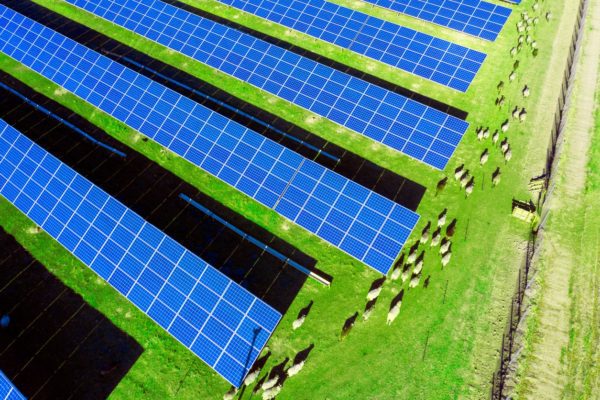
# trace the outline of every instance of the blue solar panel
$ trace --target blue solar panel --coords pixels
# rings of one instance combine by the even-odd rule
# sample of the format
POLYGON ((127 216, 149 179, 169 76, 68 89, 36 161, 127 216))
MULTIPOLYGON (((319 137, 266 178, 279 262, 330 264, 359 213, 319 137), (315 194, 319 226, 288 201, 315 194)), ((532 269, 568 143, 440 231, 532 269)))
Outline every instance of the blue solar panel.
POLYGON ((477 0, 363 0, 363 1, 417 18, 491 41, 495 41, 511 13, 511 9, 485 1, 477 0))
POLYGON ((0 8, 0 44, 0 50, 174 152, 311 232, 380 272, 387 273, 418 220, 417 214, 241 125, 220 115, 165 87, 7 8, 0 8))
POLYGON ((0 369, 0 400, 24 400, 26 399, 18 390, 12 383, 4 374, 0 369))
POLYGON ((281 314, 179 244, 99 188, 0 119, 0 195, 8 200, 68 250, 179 341, 235 386, 239 386, 279 322, 281 314))
POLYGON ((322 0, 219 0, 220 2, 264 18, 374 59, 452 88, 463 91, 470 85, 485 58, 485 54, 434 37, 333 3, 322 0))
MULTIPOLYGON (((159 1, 151 0, 104 1, 69 0, 74 4, 152 40, 313 112, 436 168, 443 170, 468 126, 467 122, 434 109, 400 95, 251 36, 159 1)), ((444 79, 440 74, 439 79, 443 84, 444 79)))

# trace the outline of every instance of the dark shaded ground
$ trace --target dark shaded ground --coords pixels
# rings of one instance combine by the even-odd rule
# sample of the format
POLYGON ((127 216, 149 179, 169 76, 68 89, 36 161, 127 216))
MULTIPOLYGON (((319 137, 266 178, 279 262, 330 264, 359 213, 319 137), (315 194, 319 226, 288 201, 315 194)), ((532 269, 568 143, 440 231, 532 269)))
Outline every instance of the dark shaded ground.
POLYGON ((202 193, 173 174, 127 147, 65 108, 37 93, 4 73, 0 73, 0 80, 99 140, 127 154, 126 159, 94 143, 5 90, 0 88, 0 117, 93 182, 121 201, 144 218, 281 312, 285 312, 308 277, 288 264, 247 241, 221 223, 210 217, 180 198, 178 194, 183 193, 243 231, 251 235, 307 268, 314 269, 316 261, 202 193))
POLYGON ((7 328, 0 328, 0 368, 24 395, 31 399, 105 399, 113 390, 143 352, 143 348, 132 338, 122 331, 49 272, 17 243, 15 239, 0 229, 0 315, 9 314, 11 322, 7 328))
MULTIPOLYGON (((383 168, 286 121, 281 119, 175 68, 150 57, 71 20, 29 1, 0 0, 0 2, 29 17, 97 51, 102 52, 109 57, 155 80, 221 114, 238 122, 339 173, 416 212, 425 191, 425 187, 408 179, 383 168), (278 133, 277 130, 281 131, 334 156, 341 160, 337 162, 312 149, 278 133), (264 124, 253 122, 251 118, 241 115, 218 104, 219 101, 242 111, 247 114, 264 122, 264 124), (172 82, 174 81, 183 84, 216 100, 212 101, 172 82), (127 59, 146 66, 150 70, 137 67, 127 59), (169 79, 161 78, 151 71, 157 72, 169 79), (266 128, 265 123, 277 129, 266 128)), ((408 96, 421 96, 415 93, 404 93, 404 89, 393 86, 383 80, 375 83, 408 96)), ((208 14, 208 17, 230 25, 238 29, 247 30, 208 14)), ((349 68, 343 65, 331 62, 332 67, 349 72, 349 68)), ((307 53, 301 49, 293 48, 294 51, 307 53)), ((249 33, 262 37, 259 32, 249 33)), ((327 60, 319 59, 319 61, 328 64, 327 60)), ((362 73, 354 71, 363 78, 362 73)), ((447 111, 445 105, 440 108, 447 111)), ((423 102, 427 100, 414 98, 423 102)))

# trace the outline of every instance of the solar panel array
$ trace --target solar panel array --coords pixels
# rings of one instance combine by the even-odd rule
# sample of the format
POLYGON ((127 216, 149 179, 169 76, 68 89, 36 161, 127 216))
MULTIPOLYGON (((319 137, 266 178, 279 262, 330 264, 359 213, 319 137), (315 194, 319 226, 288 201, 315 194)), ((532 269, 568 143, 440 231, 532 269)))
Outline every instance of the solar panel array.
POLYGON ((511 13, 512 9, 484 1, 478 0, 363 0, 363 1, 417 18, 491 41, 495 41, 511 13))
POLYGON ((24 400, 26 399, 18 390, 12 383, 4 374, 0 369, 0 400, 24 400))
POLYGON ((179 244, 6 123, 0 119, 0 194, 9 201, 158 324, 231 383, 239 388, 245 376, 279 322, 281 314, 179 244))
POLYGON ((382 273, 387 273, 418 220, 417 214, 364 187, 205 107, 152 80, 129 69, 7 8, 0 7, 0 39, 0 50, 179 155, 354 257, 382 273))
POLYGON ((485 54, 414 30, 323 0, 219 0, 220 2, 345 48, 457 90, 466 91, 485 59, 485 54))
POLYGON ((466 122, 400 95, 256 38, 249 35, 156 0, 128 0, 124 1, 96 0, 68 0, 84 9, 181 53, 284 99, 439 169, 444 169, 468 126, 466 122))

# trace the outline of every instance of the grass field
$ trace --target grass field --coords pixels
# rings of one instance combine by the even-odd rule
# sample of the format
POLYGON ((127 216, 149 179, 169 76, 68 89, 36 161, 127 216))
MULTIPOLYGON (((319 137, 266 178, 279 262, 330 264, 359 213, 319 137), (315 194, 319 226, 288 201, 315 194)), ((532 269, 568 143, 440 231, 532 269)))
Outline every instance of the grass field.
MULTIPOLYGON (((273 353, 269 367, 314 343, 315 347, 301 373, 287 381, 279 399, 415 399, 486 398, 494 369, 528 226, 509 217, 512 198, 528 199, 527 181, 542 171, 550 127, 576 11, 560 0, 545 0, 540 11, 552 10, 555 18, 549 24, 543 19, 533 33, 541 51, 536 59, 525 49, 519 56, 518 80, 508 85, 507 77, 514 62, 508 54, 518 35, 514 26, 520 15, 514 12, 497 43, 484 43, 455 32, 428 25, 384 10, 364 8, 384 17, 487 52, 488 58, 468 93, 460 94, 373 62, 368 72, 468 111, 471 126, 445 173, 451 176, 454 168, 463 163, 473 172, 477 183, 475 192, 467 200, 453 178, 444 192, 435 197, 435 183, 445 175, 326 121, 296 107, 94 17, 57 0, 35 0, 40 4, 179 68, 379 164, 426 186, 428 190, 418 211, 422 217, 416 233, 447 206, 450 219, 458 218, 458 229, 453 242, 453 260, 443 271, 436 251, 427 251, 423 276, 431 275, 430 286, 408 290, 400 315, 391 327, 384 325, 389 303, 402 286, 399 282, 386 284, 375 313, 368 322, 359 322, 344 342, 338 339, 344 320, 364 306, 366 292, 377 274, 313 236, 170 153, 162 154, 158 145, 138 140, 135 132, 69 94, 61 94, 53 84, 0 54, 0 68, 87 118, 119 140, 167 168, 228 207, 240 213, 317 259, 319 268, 334 276, 333 286, 327 289, 313 282, 307 282, 267 346, 273 353), (480 124, 495 130, 516 104, 527 107, 530 119, 522 125, 513 120, 507 134, 513 150, 513 159, 505 166, 498 148, 493 148, 490 140, 478 143, 473 130, 480 124), (290 325, 296 313, 312 299, 315 303, 308 320, 300 330, 293 332, 290 325), (499 80, 504 80, 507 103, 501 110, 494 105, 499 80), (502 170, 502 183, 492 190, 490 174, 498 165, 502 170), (488 147, 492 156, 485 167, 479 167, 479 155, 488 147), (519 94, 525 83, 532 88, 532 96, 524 102, 519 94)), ((22 243, 56 275, 138 341, 146 351, 112 395, 116 399, 146 398, 150 399, 173 398, 217 399, 227 390, 227 384, 187 350, 182 347, 47 236, 27 234, 30 222, 3 199, 0 203, 0 224, 22 243)), ((339 61, 364 69, 364 59, 319 42, 309 47, 339 61)), ((232 10, 214 7, 214 3, 185 1, 234 19, 232 10)), ((245 17, 236 20, 264 30, 254 18, 245 17)), ((290 40, 303 45, 300 35, 291 35, 290 40)), ((530 9, 531 0, 515 9, 530 9)))

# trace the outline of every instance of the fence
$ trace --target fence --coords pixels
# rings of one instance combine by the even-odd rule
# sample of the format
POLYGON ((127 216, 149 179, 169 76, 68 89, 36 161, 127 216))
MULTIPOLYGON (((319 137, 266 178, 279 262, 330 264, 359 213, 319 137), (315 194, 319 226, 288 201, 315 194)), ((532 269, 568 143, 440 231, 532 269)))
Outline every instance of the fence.
POLYGON ((519 325, 527 313, 524 301, 526 291, 533 282, 532 266, 535 265, 536 257, 543 238, 543 230, 547 221, 550 211, 547 205, 552 197, 555 186, 555 174, 563 143, 563 135, 566 123, 566 117, 570 104, 577 63, 580 54, 583 29, 588 6, 588 0, 580 0, 579 10, 570 47, 560 95, 555 114, 546 158, 545 179, 546 190, 541 192, 538 201, 538 207, 541 217, 537 228, 531 232, 524 260, 519 270, 516 290, 512 299, 506 332, 503 336, 498 367, 492 378, 491 400, 499 400, 507 398, 505 392, 508 374, 515 365, 519 355, 515 340, 519 325))

